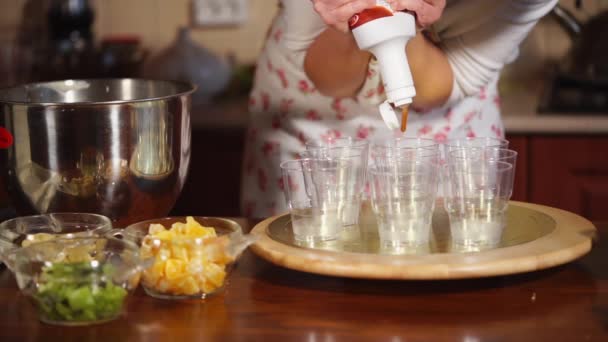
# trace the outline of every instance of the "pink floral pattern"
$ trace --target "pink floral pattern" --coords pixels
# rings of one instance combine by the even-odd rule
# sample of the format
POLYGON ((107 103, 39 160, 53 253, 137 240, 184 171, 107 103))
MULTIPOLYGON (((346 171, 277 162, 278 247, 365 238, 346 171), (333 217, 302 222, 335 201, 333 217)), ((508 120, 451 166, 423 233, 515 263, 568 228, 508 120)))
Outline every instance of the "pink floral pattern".
POLYGON ((283 31, 283 30, 279 28, 279 29, 276 30, 273 35, 273 39, 274 39, 276 43, 279 43, 282 37, 283 31))
POLYGON ((358 129, 357 130, 356 137, 359 139, 368 139, 370 135, 374 130, 374 127, 372 126, 368 126, 360 125, 358 129))
POLYGON ((322 118, 317 110, 311 109, 306 114, 306 118, 309 120, 314 121, 318 121, 322 120, 322 118))
POLYGON ((276 72, 281 82, 283 89, 287 89, 289 86, 289 82, 288 80, 284 69, 277 69, 276 72))
POLYGON ((419 128, 418 132, 418 136, 424 136, 432 132, 432 126, 428 124, 426 124, 419 128))
POLYGON ((335 129, 332 129, 323 134, 320 136, 321 140, 325 142, 329 142, 335 139, 341 138, 343 136, 341 132, 340 131, 335 129))
POLYGON ((315 92, 315 89, 308 80, 300 80, 298 83, 298 89, 301 93, 306 94, 310 94, 315 92))

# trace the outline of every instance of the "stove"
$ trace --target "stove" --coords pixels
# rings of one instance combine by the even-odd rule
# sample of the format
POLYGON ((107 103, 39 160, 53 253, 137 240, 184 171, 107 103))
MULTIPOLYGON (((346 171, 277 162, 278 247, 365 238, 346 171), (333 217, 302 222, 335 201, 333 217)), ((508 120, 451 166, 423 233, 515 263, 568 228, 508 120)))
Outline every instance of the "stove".
POLYGON ((563 114, 582 113, 592 115, 608 115, 608 78, 597 78, 593 79, 585 78, 564 74, 557 74, 545 91, 541 99, 539 107, 539 113, 563 114))

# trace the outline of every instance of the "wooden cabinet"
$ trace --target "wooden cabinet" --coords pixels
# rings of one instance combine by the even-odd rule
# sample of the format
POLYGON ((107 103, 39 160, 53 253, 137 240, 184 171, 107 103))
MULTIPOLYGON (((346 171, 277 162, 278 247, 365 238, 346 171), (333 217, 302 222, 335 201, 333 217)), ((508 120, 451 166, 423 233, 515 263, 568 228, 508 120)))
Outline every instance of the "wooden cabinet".
POLYGON ((178 215, 236 216, 240 216, 239 204, 241 163, 244 147, 245 128, 236 128, 232 129, 194 129, 192 133, 191 160, 187 179, 181 194, 171 214, 178 215))
POLYGON ((539 137, 529 137, 529 161, 531 166, 528 179, 529 187, 529 199, 533 202, 553 206, 577 213, 591 220, 608 220, 608 137, 539 137))
POLYGON ((515 189, 513 199, 527 201, 559 208, 573 212, 592 220, 608 220, 608 136, 554 136, 532 135, 530 136, 510 136, 511 147, 519 152, 515 189))

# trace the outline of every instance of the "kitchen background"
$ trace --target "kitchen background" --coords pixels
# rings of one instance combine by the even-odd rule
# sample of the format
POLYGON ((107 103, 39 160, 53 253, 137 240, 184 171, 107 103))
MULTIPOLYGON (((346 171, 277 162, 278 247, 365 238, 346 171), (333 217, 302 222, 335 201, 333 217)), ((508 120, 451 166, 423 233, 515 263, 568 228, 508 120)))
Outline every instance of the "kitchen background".
MULTIPOLYGON (((0 0, 0 85, 43 79, 74 77, 131 76, 170 77, 189 73, 184 68, 210 68, 209 78, 198 79, 203 85, 193 111, 193 155, 188 182, 174 210, 178 214, 221 215, 238 215, 240 161, 247 119, 246 100, 254 64, 273 16, 277 10, 277 0, 235 0, 233 4, 244 5, 244 16, 230 24, 211 25, 218 15, 196 20, 196 13, 201 13, 199 5, 211 5, 219 0, 90 0, 94 15, 92 25, 92 45, 81 43, 70 46, 62 45, 59 49, 80 51, 79 58, 57 60, 38 52, 49 36, 46 13, 53 0, 0 0), (167 67, 170 61, 192 55, 178 70, 167 67), (92 64, 86 49, 93 50, 98 64, 92 64)), ((540 22, 522 46, 519 59, 505 69, 501 83, 503 109, 507 134, 513 147, 520 152, 515 198, 559 207, 579 213, 591 219, 608 219, 608 84, 596 69, 590 71, 589 84, 571 88, 572 79, 557 76, 556 70, 568 64, 572 42, 578 39, 553 14, 540 22)), ((601 26, 602 21, 596 19, 607 15, 608 1, 592 0, 561 0, 559 5, 583 24, 592 18, 599 23, 592 31, 600 43, 603 35, 608 34, 608 25, 601 26)), ((608 50, 604 49, 603 61, 608 60, 608 50)), ((579 75, 588 72, 574 68, 579 75)), ((80 3, 85 1, 65 0, 65 2, 80 3)))

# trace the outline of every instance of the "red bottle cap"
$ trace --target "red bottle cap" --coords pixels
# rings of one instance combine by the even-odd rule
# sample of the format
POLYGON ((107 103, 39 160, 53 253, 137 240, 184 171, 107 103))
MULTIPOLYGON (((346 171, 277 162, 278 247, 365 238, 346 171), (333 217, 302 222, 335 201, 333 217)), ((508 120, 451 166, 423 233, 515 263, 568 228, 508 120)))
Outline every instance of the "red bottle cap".
POLYGON ((356 28, 370 21, 380 18, 385 17, 392 16, 393 14, 388 8, 381 6, 377 6, 372 8, 367 9, 358 14, 356 14, 350 18, 348 23, 351 30, 356 28))
POLYGON ((13 137, 11 133, 6 129, 4 127, 0 127, 0 149, 5 149, 13 145, 13 137))

